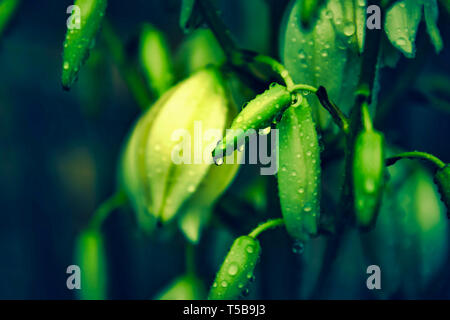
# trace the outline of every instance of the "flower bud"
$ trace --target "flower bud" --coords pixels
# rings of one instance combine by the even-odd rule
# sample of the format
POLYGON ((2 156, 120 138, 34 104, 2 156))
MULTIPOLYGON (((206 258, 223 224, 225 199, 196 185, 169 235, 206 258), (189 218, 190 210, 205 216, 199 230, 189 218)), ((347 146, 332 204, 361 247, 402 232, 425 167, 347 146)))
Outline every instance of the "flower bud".
MULTIPOLYGON (((131 135, 123 156, 121 179, 140 221, 146 229, 150 229, 156 218, 162 222, 168 222, 179 212, 182 205, 194 196, 198 188, 207 176, 213 162, 211 152, 216 143, 220 139, 231 116, 235 112, 231 103, 227 85, 222 74, 218 69, 210 67, 197 72, 168 91, 140 118, 131 135)), ((222 179, 213 182, 209 188, 223 189, 219 184, 223 183, 222 179)), ((208 207, 216 198, 210 198, 208 203, 204 202, 202 206, 208 207)), ((226 170, 227 166, 223 166, 218 170, 226 170)), ((218 197, 220 192, 212 195, 218 197)))
POLYGON ((144 24, 140 36, 139 61, 149 86, 152 91, 157 97, 161 96, 164 92, 172 86, 173 82, 173 69, 169 47, 165 37, 161 32, 149 24, 144 24))
POLYGON ((106 265, 106 259, 103 238, 101 232, 97 230, 83 230, 76 240, 75 260, 81 271, 81 289, 77 291, 81 300, 102 300, 107 298, 106 285, 107 274, 106 265))
POLYGON ((301 242, 306 242, 310 236, 317 234, 320 215, 320 177, 321 173, 320 164, 320 149, 315 124, 312 118, 311 109, 304 98, 302 104, 297 107, 291 107, 287 109, 277 127, 279 130, 280 137, 279 158, 280 168, 278 172, 278 185, 280 201, 283 216, 287 230, 291 237, 301 242))
POLYGON ((253 277, 254 270, 259 259, 261 248, 258 240, 248 236, 241 236, 235 240, 228 253, 220 269, 217 274, 214 282, 209 292, 208 299, 213 300, 228 300, 237 299, 245 291, 247 286, 253 277))
POLYGON ((384 175, 385 171, 384 158, 384 139, 382 134, 373 130, 364 130, 356 137, 353 165, 353 175, 354 209, 357 224, 361 227, 366 228, 372 226, 375 222, 381 201, 382 191, 384 184, 384 175))
MULTIPOLYGON (((331 98, 344 112, 348 112, 354 103, 354 93, 356 89, 359 77, 361 61, 360 54, 362 52, 365 26, 365 1, 348 1, 330 0, 319 7, 308 27, 303 26, 301 22, 306 1, 299 0, 292 3, 287 12, 280 36, 280 55, 283 63, 296 83, 305 83, 316 87, 323 86, 327 89, 331 98)), ((311 99, 311 107, 318 113, 317 122, 322 127, 328 124, 330 117, 320 106, 318 101, 311 99)))
POLYGON ((95 38, 100 28, 107 6, 107 0, 75 0, 74 5, 79 7, 80 21, 80 27, 67 30, 66 36, 64 44, 62 78, 62 84, 65 89, 69 89, 76 79, 80 69, 87 59, 89 55, 89 53, 95 42, 95 38))

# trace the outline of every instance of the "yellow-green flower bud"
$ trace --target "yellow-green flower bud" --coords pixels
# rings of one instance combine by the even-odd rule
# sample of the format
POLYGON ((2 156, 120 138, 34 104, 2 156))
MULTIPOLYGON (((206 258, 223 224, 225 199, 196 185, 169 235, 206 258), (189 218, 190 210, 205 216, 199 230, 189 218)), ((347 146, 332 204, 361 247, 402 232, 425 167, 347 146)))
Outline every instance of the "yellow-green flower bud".
MULTIPOLYGON (((199 71, 167 92, 140 118, 131 135, 123 156, 121 177, 122 182, 141 223, 146 227, 150 227, 156 218, 163 222, 168 222, 179 212, 182 205, 193 196, 207 175, 213 163, 211 152, 217 141, 221 139, 226 127, 235 111, 230 99, 230 95, 223 75, 220 70, 210 67, 199 71)), ((207 208, 220 195, 219 191, 208 200, 207 208)), ((218 170, 227 170, 228 165, 222 166, 218 170)), ((223 184, 222 180, 217 180, 216 184, 223 184)), ((213 185, 208 188, 217 188, 213 185)))

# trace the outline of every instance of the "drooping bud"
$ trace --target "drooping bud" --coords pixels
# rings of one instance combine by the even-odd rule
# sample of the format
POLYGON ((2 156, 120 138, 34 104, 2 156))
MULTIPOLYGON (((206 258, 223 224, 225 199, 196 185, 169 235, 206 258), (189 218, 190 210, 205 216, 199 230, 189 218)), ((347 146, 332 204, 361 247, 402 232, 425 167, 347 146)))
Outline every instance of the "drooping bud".
POLYGON ((261 248, 258 240, 249 236, 241 236, 234 241, 220 269, 217 274, 208 296, 208 300, 228 300, 237 299, 245 291, 247 286, 254 276, 254 270, 258 261, 261 252, 261 248))
POLYGON ((312 118, 311 109, 304 98, 302 104, 296 108, 292 107, 287 109, 277 127, 280 135, 278 182, 279 195, 282 212, 286 227, 288 232, 293 238, 302 242, 306 242, 313 235, 317 234, 320 215, 320 178, 321 174, 320 163, 320 149, 315 124, 312 118))
POLYGON ((75 22, 73 27, 68 25, 68 28, 64 44, 63 57, 62 80, 62 84, 65 89, 69 89, 77 77, 81 67, 83 66, 89 55, 89 53, 95 42, 96 36, 100 28, 107 6, 107 0, 77 0, 73 3, 77 11, 74 16, 75 20, 80 20, 75 22))

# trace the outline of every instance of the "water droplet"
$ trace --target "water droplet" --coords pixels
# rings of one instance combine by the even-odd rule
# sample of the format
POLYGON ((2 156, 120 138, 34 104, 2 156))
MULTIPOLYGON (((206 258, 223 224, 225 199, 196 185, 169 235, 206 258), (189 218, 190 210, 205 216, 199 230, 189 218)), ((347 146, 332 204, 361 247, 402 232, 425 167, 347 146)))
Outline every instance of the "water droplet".
POLYGON ((328 56, 328 52, 326 50, 322 50, 321 52, 321 56, 323 57, 327 57, 328 56))
POLYGON ((401 37, 402 38, 398 38, 396 41, 396 43, 398 46, 402 46, 406 45, 407 42, 405 38, 401 37))
POLYGON ((312 211, 312 207, 308 204, 305 204, 304 209, 303 207, 304 212, 308 213, 312 211))
POLYGON ((70 67, 69 62, 64 62, 63 67, 64 70, 68 70, 70 67))
POLYGON ((233 276, 236 275, 239 269, 238 265, 236 263, 232 263, 232 265, 231 263, 228 269, 228 274, 233 276))
POLYGON ((298 193, 303 194, 305 190, 303 189, 305 188, 299 188, 298 191, 298 193))
POLYGON ((240 283, 238 285, 239 290, 240 288, 241 290, 244 286, 244 284, 240 283))
POLYGON ((222 281, 221 284, 222 287, 227 287, 228 285, 229 284, 225 281, 222 281))
POLYGON ((217 166, 219 166, 223 164, 223 162, 224 162, 222 157, 218 158, 214 158, 214 161, 217 166))
POLYGON ((364 185, 367 192, 369 193, 373 193, 375 190, 375 183, 373 179, 369 179, 365 181, 365 185, 364 185))
POLYGON ((354 34, 355 32, 355 25, 352 23, 351 22, 347 23, 344 27, 344 33, 346 36, 350 36, 354 34))
POLYGON ((187 191, 191 193, 195 191, 195 186, 194 185, 190 185, 189 187, 188 185, 187 191))
POLYGON ((302 241, 299 240, 295 241, 292 249, 292 250, 294 254, 299 254, 299 255, 303 253, 304 249, 304 243, 302 241))
POLYGON ((300 51, 299 49, 298 58, 302 60, 306 59, 306 54, 305 56, 304 50, 301 49, 300 51))
POLYGON ((259 134, 262 135, 268 135, 271 131, 271 127, 269 127, 271 126, 267 127, 263 129, 259 130, 259 134))
POLYGON ((215 288, 218 286, 216 281, 215 283, 214 281, 213 286, 215 288))
POLYGON ((254 252, 254 247, 250 245, 246 247, 246 251, 251 254, 252 253, 254 252))
POLYGON ((295 171, 291 173, 291 176, 295 177, 296 176, 296 172, 295 171))
POLYGON ((312 154, 312 152, 311 151, 307 151, 306 154, 307 156, 311 156, 312 154))

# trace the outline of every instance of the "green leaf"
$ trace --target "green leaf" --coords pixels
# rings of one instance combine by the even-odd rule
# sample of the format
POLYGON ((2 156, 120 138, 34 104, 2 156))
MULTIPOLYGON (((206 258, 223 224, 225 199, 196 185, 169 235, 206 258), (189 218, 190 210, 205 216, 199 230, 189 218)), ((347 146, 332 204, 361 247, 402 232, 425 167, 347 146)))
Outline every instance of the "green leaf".
POLYGON ((184 32, 188 33, 197 28, 202 22, 202 20, 201 15, 197 12, 196 7, 196 0, 182 0, 181 6, 180 21, 179 19, 180 25, 180 26, 184 32))

